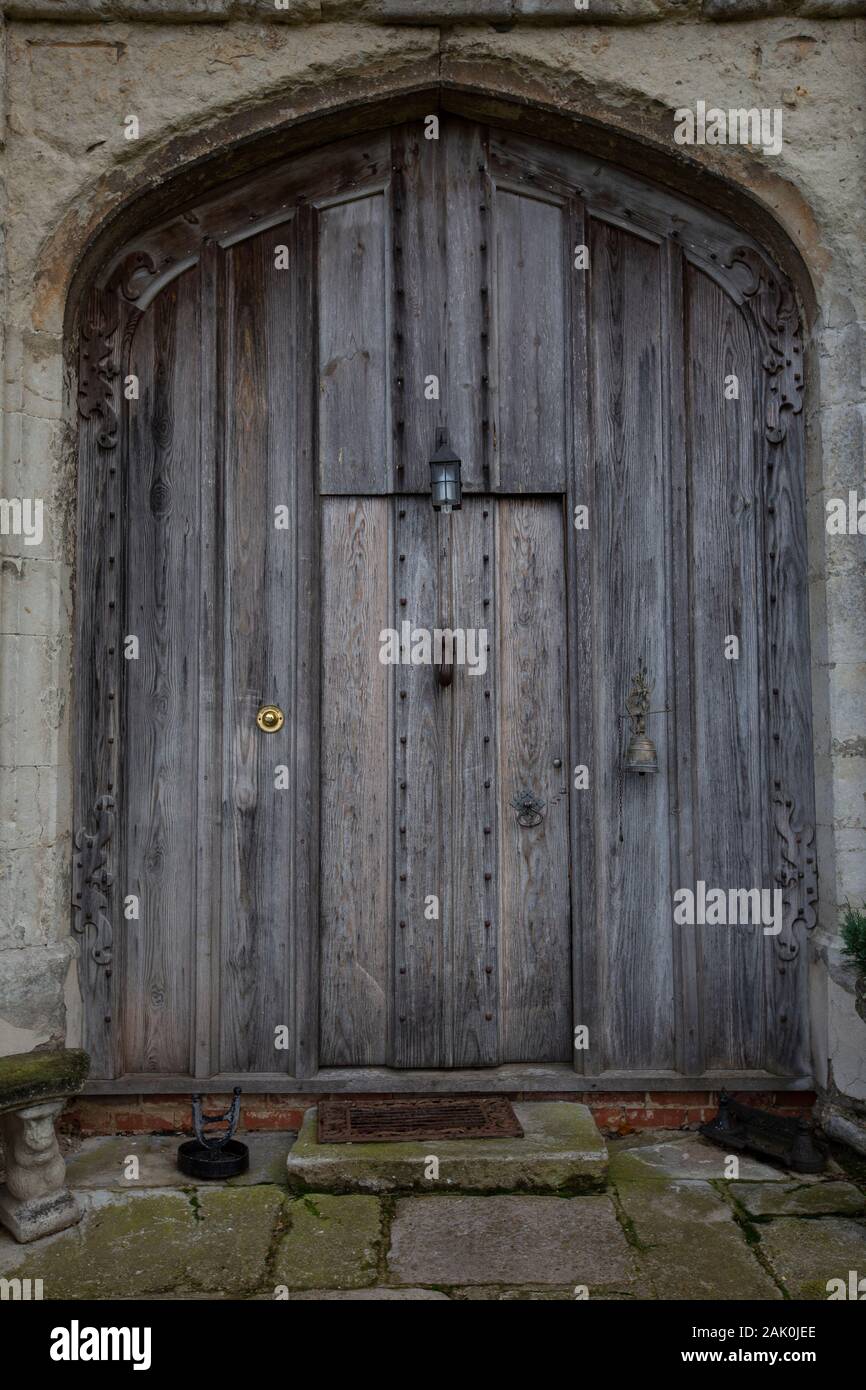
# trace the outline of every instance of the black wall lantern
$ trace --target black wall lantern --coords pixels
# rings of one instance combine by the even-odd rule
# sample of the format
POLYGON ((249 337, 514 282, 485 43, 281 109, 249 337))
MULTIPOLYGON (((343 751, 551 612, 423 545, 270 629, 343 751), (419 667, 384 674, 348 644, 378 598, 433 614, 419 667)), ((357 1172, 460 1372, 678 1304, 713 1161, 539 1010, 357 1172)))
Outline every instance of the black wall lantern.
POLYGON ((461 461, 446 442, 446 433, 444 429, 438 429, 436 433, 436 446, 434 454, 430 461, 432 503, 434 510, 448 512, 461 508, 462 491, 461 484, 461 461))

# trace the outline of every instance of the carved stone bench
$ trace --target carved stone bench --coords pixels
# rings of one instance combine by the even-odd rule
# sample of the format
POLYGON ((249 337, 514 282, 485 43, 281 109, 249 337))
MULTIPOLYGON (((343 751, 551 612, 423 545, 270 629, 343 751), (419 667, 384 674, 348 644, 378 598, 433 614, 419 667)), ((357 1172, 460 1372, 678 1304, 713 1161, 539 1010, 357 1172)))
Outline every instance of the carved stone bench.
POLYGON ((81 1209, 65 1183, 65 1166, 53 1126, 68 1097, 81 1091, 89 1070, 90 1060, 86 1052, 66 1049, 0 1057, 0 1131, 5 1153, 6 1183, 0 1186, 0 1221, 19 1242, 28 1242, 75 1224, 81 1217, 81 1209))

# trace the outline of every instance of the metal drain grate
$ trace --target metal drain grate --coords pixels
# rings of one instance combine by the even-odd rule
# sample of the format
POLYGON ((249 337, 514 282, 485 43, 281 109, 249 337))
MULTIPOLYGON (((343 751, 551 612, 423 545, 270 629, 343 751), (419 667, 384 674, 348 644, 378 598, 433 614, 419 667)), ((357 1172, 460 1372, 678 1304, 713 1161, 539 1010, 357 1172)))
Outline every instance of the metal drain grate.
POLYGON ((502 1098, 441 1098, 371 1099, 355 1098, 323 1101, 318 1104, 317 1131, 319 1143, 374 1142, 397 1142, 407 1140, 441 1140, 495 1137, 523 1137, 523 1131, 510 1103, 502 1098))

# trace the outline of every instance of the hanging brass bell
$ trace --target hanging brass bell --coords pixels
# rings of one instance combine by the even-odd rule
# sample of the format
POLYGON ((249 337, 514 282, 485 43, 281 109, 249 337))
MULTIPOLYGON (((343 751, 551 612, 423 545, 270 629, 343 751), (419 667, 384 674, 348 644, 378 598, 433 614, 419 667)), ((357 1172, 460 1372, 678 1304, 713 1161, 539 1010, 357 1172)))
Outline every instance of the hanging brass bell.
POLYGON ((630 740, 626 753, 625 766, 626 771, 642 773, 659 771, 658 759, 656 747, 652 739, 646 734, 635 733, 630 740))
POLYGON ((632 733, 626 753, 625 770, 640 774, 659 771, 657 750, 653 740, 646 734, 646 720, 650 710, 650 699, 655 683, 650 681, 643 661, 639 660, 637 673, 633 678, 631 691, 625 704, 632 726, 632 733))

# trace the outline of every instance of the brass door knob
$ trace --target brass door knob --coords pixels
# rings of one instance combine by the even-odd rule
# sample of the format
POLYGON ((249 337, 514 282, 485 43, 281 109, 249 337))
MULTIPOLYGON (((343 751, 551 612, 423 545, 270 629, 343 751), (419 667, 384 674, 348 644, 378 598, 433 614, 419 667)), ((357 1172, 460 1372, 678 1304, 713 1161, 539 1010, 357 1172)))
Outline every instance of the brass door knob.
POLYGON ((256 722, 261 731, 268 733, 278 732, 284 724, 284 714, 276 705, 264 705, 257 711, 256 722))

